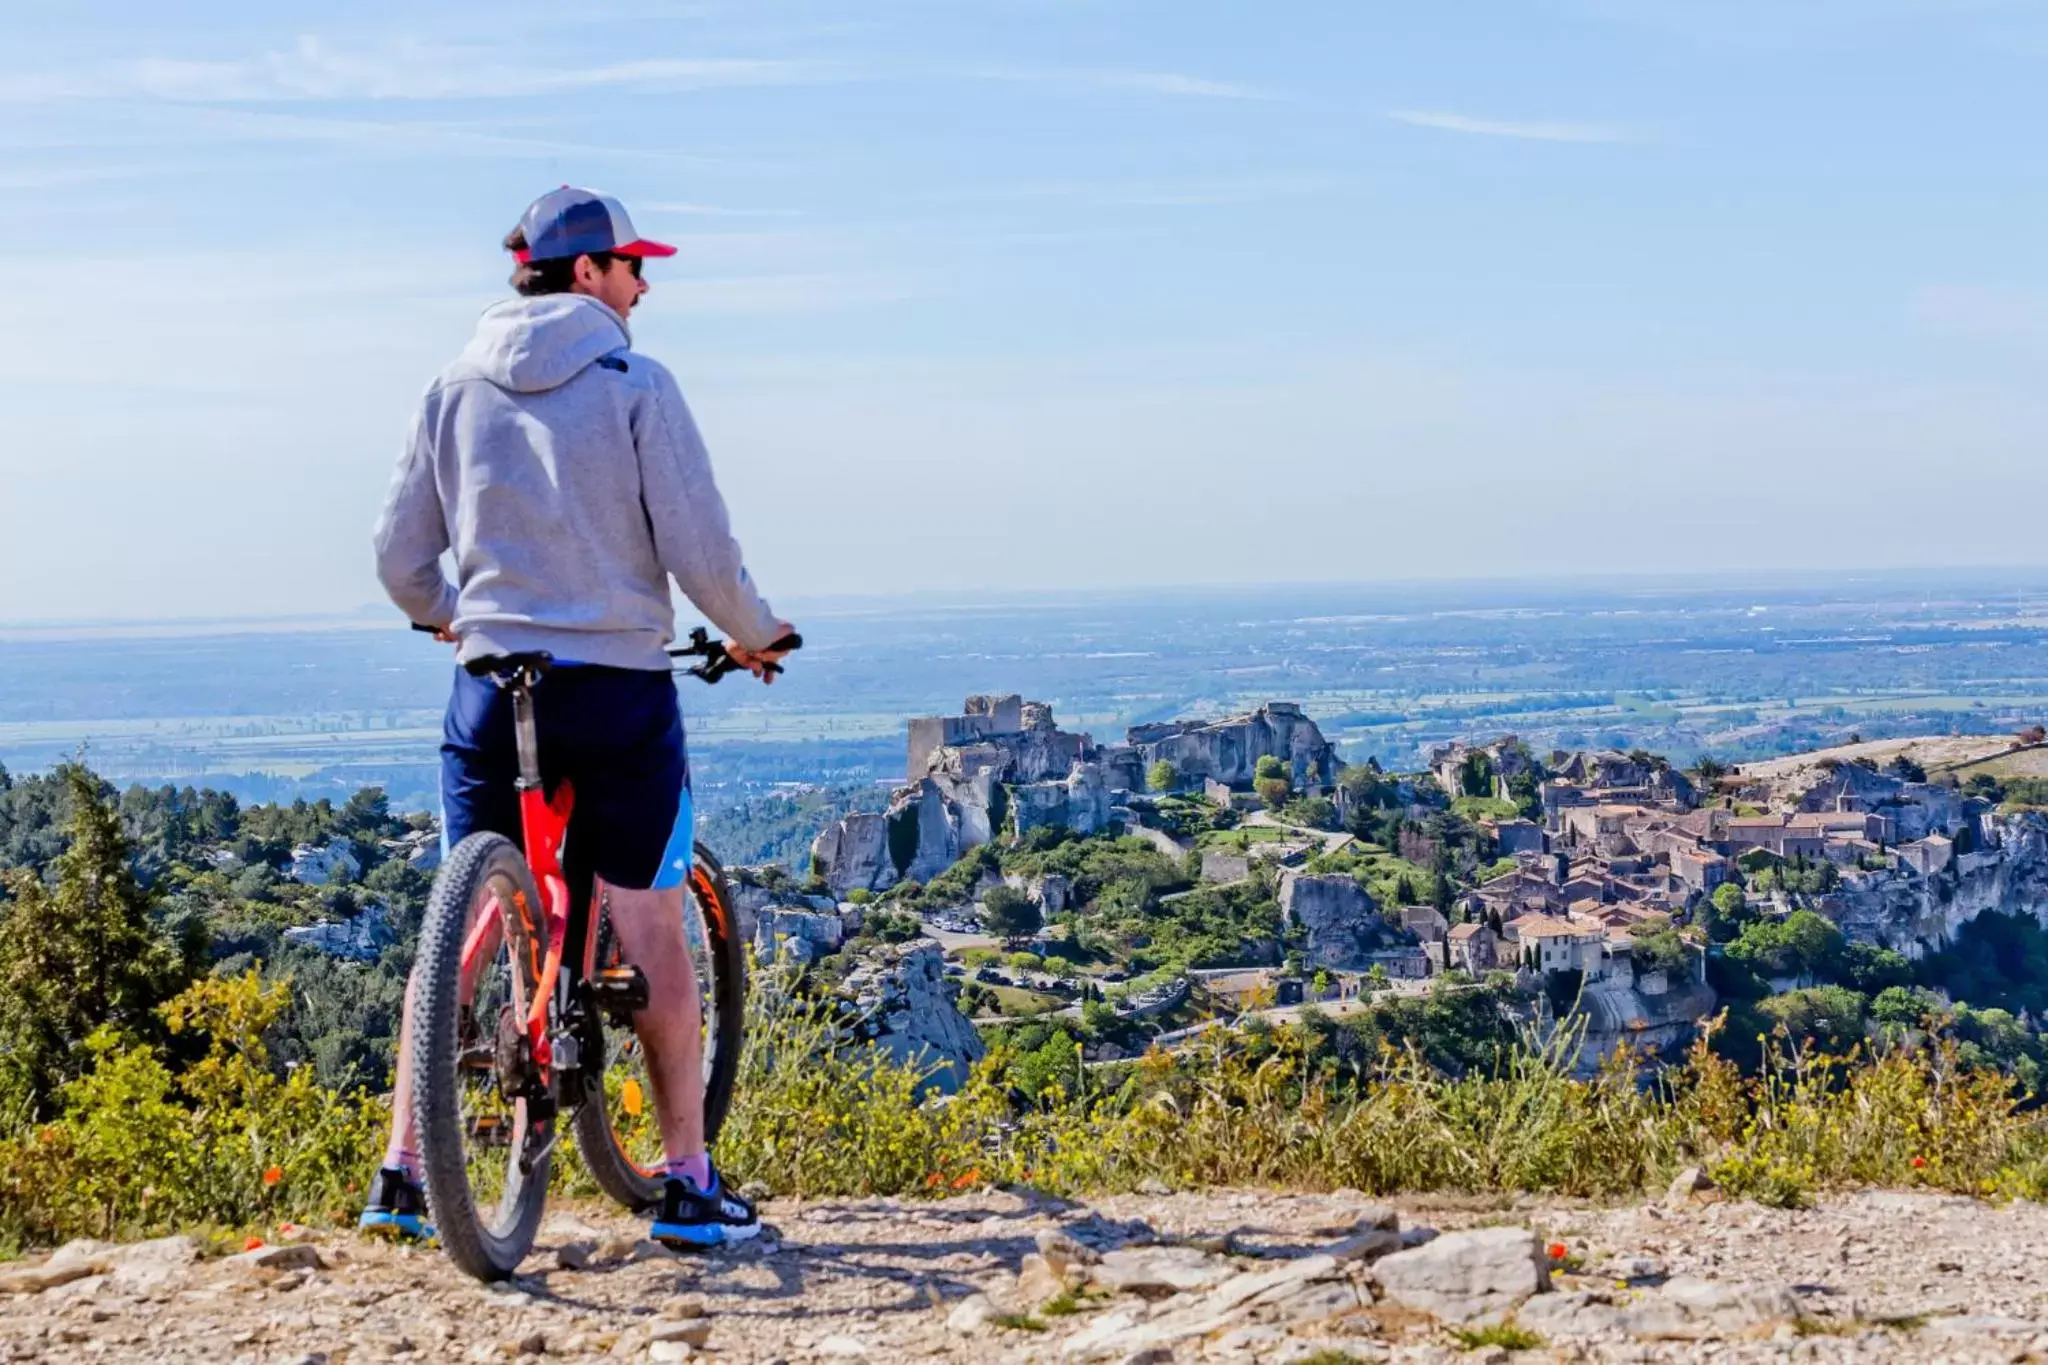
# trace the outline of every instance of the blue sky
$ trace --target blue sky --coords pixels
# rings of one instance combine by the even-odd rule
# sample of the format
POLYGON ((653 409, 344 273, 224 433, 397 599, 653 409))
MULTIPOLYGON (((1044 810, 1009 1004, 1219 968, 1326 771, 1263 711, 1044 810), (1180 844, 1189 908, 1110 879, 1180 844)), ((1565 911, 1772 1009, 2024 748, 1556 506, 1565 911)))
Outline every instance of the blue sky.
POLYGON ((776 594, 1668 570, 2043 563, 2038 510, 2048 499, 2048 3, 2008 0, 1523 0, 1512 3, 1126 3, 1121 0, 752 0, 744 4, 149 5, 82 1, 16 9, 0 64, 0 249, 11 262, 0 363, 0 620, 346 610, 376 599, 366 539, 414 399, 504 285, 498 239, 533 195, 566 180, 618 193, 646 233, 679 242, 635 324, 638 344, 673 367, 698 413, 758 577, 776 594))

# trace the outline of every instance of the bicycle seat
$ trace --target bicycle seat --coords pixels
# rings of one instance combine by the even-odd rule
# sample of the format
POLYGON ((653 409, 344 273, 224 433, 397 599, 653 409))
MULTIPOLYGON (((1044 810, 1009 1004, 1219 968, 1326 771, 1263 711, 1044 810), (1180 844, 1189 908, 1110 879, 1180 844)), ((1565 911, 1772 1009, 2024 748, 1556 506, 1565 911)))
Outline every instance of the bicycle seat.
POLYGON ((479 657, 465 662, 463 666, 472 676, 505 676, 529 672, 535 678, 545 675, 553 663, 553 655, 544 651, 533 651, 479 657))

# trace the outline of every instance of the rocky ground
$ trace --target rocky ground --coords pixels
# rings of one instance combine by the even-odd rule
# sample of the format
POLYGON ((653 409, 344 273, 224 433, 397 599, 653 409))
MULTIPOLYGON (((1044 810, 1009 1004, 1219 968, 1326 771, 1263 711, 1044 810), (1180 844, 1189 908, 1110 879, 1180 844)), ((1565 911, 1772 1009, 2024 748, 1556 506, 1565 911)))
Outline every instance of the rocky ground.
POLYGON ((927 1203, 894 1200, 770 1201, 772 1232, 747 1250, 685 1260, 636 1239, 634 1222, 589 1205, 554 1213, 538 1249, 512 1284, 488 1288, 463 1279, 440 1255, 336 1234, 306 1234, 250 1253, 213 1257, 184 1237, 120 1247, 76 1243, 51 1257, 0 1265, 0 1361, 200 1361, 223 1365, 399 1359, 497 1361, 527 1356, 584 1360, 752 1362, 921 1358, 984 1361, 1212 1361, 1662 1360, 2048 1360, 2048 1206, 1868 1192, 1793 1213, 1725 1202, 1689 1186, 1658 1202, 1602 1207, 1537 1200, 1371 1200, 1362 1196, 1216 1192, 1106 1198, 1086 1205, 996 1192, 927 1203))

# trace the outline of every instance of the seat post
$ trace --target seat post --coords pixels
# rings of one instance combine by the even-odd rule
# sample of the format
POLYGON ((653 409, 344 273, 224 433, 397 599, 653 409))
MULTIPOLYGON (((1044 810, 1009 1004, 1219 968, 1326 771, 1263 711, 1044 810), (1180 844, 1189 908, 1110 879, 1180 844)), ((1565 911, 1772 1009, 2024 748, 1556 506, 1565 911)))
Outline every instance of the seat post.
POLYGON ((537 725, 535 719, 530 679, 522 669, 515 677, 512 687, 515 738, 519 765, 518 790, 540 790, 542 782, 538 751, 537 725))

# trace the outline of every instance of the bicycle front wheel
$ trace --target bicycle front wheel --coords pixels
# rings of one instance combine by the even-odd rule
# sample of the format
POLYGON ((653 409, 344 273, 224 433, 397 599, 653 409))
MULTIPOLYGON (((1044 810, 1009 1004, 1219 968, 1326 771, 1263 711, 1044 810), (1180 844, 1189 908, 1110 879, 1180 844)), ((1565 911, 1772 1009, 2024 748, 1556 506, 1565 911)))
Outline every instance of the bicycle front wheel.
POLYGON ((499 834, 479 832, 459 842, 435 881, 423 924, 416 967, 411 1042, 415 1108, 429 1205, 439 1238, 452 1259, 470 1275, 489 1281, 508 1278, 531 1249, 545 1203, 554 1134, 554 1104, 549 1073, 532 1059, 524 1027, 545 950, 544 907, 525 859, 513 842, 499 834))
MULTIPOLYGON (((602 1059, 602 1071, 586 1070, 586 1096, 573 1119, 577 1144, 594 1179, 607 1195, 635 1212, 654 1207, 662 1198, 665 1160, 647 1055, 627 1020, 602 1021, 594 1017, 586 1023, 586 1054, 602 1059)), ((716 859, 699 844, 684 904, 684 931, 697 981, 703 1055, 705 1129, 708 1143, 714 1142, 732 1101, 742 1048, 746 984, 744 944, 739 940, 725 877, 716 859)), ((599 919, 598 968, 623 965, 608 918, 599 919)))

